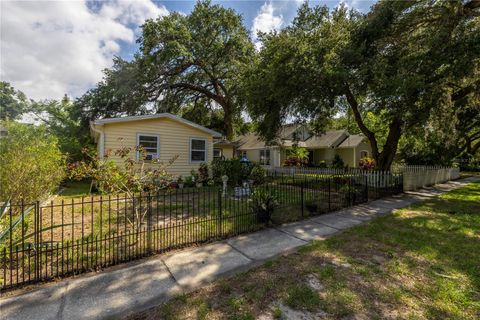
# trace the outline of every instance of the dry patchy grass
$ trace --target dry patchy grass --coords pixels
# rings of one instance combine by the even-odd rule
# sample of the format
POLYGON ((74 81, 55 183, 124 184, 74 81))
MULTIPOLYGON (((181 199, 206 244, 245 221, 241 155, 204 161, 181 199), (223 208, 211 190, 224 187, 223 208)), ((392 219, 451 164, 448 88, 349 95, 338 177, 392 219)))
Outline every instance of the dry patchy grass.
POLYGON ((253 319, 263 316, 273 319, 282 317, 283 306, 325 319, 477 319, 480 315, 480 183, 475 183, 412 207, 396 211, 393 215, 377 219, 365 225, 359 226, 322 242, 315 242, 296 253, 267 262, 261 267, 228 279, 222 279, 204 288, 190 294, 177 297, 169 302, 131 317, 133 319, 253 319))

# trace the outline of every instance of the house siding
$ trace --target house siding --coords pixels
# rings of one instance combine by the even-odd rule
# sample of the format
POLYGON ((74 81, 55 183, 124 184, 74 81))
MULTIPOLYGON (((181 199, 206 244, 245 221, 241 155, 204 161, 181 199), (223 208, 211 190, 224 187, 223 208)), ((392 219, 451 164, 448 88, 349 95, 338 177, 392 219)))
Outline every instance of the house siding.
POLYGON ((356 152, 355 148, 342 148, 336 150, 336 154, 338 154, 341 158, 346 166, 351 167, 356 167, 357 165, 355 162, 354 156, 354 152, 356 152))
MULTIPOLYGON (((135 149, 137 144, 137 134, 150 134, 159 136, 160 150, 159 160, 167 162, 178 154, 178 157, 173 164, 167 171, 172 174, 177 175, 189 175, 192 169, 197 170, 200 163, 191 163, 189 155, 190 149, 190 138, 206 139, 207 143, 207 157, 206 162, 210 162, 213 158, 213 151, 212 138, 211 134, 205 132, 177 121, 167 118, 162 118, 158 119, 152 119, 104 124, 103 127, 106 151, 119 149, 123 147, 127 147, 135 149)), ((122 165, 120 158, 112 154, 111 159, 122 165)), ((153 167, 158 166, 158 164, 148 164, 147 167, 153 167)), ((132 156, 136 155, 132 152, 132 156)))
POLYGON ((220 149, 222 150, 222 154, 225 158, 226 159, 230 159, 234 158, 234 150, 233 146, 225 145, 221 146, 214 146, 215 149, 220 149))

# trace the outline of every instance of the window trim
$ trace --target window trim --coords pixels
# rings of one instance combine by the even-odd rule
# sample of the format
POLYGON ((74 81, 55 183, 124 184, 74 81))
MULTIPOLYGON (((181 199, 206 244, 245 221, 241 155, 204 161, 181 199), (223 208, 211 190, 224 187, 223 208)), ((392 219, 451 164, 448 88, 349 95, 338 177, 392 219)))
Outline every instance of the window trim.
POLYGON ((271 164, 271 150, 267 148, 264 148, 259 150, 259 161, 260 165, 263 165, 267 166, 271 164), (263 150, 264 154, 264 159, 267 159, 267 157, 266 155, 268 150, 268 165, 265 160, 262 163, 262 158, 261 154, 263 150))
MULTIPOLYGON (((156 134, 146 133, 141 133, 137 132, 136 135, 136 146, 137 148, 140 144, 140 136, 155 137, 156 137, 157 141, 157 159, 160 158, 160 135, 156 134)), ((137 161, 138 161, 142 160, 139 158, 139 153, 140 152, 136 151, 136 157, 137 161)), ((146 160, 146 159, 143 161, 151 161, 154 159, 150 160, 146 160)))
POLYGON ((368 150, 360 150, 359 155, 360 159, 367 157, 370 157, 369 154, 368 150), (366 154, 366 156, 364 157, 362 157, 362 152, 365 152, 366 154))
POLYGON ((219 151, 219 155, 220 156, 216 157, 221 159, 223 156, 223 152, 222 148, 213 148, 213 159, 216 159, 215 155, 215 151, 217 150, 219 151))
POLYGON ((196 137, 190 137, 189 140, 189 163, 192 164, 197 164, 201 163, 209 161, 208 160, 208 139, 204 138, 196 137), (201 140, 205 142, 205 149, 204 151, 205 155, 205 159, 203 160, 192 160, 192 151, 202 151, 197 149, 193 150, 192 147, 192 141, 194 140, 201 140))

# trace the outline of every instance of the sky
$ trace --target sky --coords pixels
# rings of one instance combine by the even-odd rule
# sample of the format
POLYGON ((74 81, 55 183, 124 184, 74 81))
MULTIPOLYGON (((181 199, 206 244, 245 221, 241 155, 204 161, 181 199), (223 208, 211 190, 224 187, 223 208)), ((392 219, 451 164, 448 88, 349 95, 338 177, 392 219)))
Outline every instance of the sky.
MULTIPOLYGON (((18 1, 0 0, 0 80, 8 82, 34 100, 59 99, 66 94, 72 98, 79 97, 101 80, 104 69, 112 66, 112 60, 115 55, 130 61, 138 48, 136 41, 141 31, 140 27, 146 19, 161 17, 175 11, 188 14, 195 5, 195 1, 120 0, 97 1, 73 0, 55 1, 18 1)), ((254 40, 257 31, 267 32, 280 29, 290 24, 303 0, 276 1, 235 0, 237 1, 212 1, 236 10, 243 18, 243 22, 254 40)), ((375 0, 323 0, 321 1, 309 1, 310 5, 326 5, 333 9, 340 1, 349 7, 364 11, 368 10, 375 0)))

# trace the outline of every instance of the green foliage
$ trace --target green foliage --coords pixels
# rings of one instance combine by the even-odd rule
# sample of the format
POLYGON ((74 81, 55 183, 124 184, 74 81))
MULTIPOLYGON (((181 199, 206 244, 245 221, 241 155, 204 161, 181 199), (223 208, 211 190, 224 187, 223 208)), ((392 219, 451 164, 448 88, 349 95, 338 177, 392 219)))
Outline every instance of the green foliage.
POLYGON ((44 123, 49 133, 57 137, 60 149, 67 157, 67 161, 72 162, 81 160, 82 156, 82 149, 87 145, 93 145, 89 132, 85 132, 81 127, 79 121, 75 119, 73 115, 75 111, 74 106, 66 95, 61 101, 51 100, 50 101, 34 102, 29 109, 35 116, 36 118, 44 123))
POLYGON ((262 36, 263 47, 249 73, 245 85, 248 104, 253 117, 259 120, 259 132, 269 140, 273 140, 282 122, 292 116, 322 120, 340 112, 352 116, 360 130, 370 142, 373 156, 381 169, 388 169, 395 156, 400 138, 405 132, 428 125, 432 114, 442 114, 444 110, 462 109, 467 105, 472 105, 472 99, 480 89, 479 72, 480 61, 476 52, 480 51, 480 25, 478 21, 478 6, 466 9, 467 4, 457 1, 447 1, 432 5, 429 0, 410 2, 379 1, 367 15, 350 11, 341 6, 332 11, 325 7, 312 7, 307 4, 301 6, 291 26, 280 31, 262 36))
POLYGON ((293 166, 297 167, 304 166, 308 164, 309 153, 307 149, 302 147, 295 146, 291 148, 286 150, 286 153, 287 157, 284 162, 284 166, 293 166))
POLYGON ((157 102, 161 109, 179 108, 187 104, 194 108, 198 107, 202 109, 214 103, 223 110, 223 123, 222 130, 228 138, 233 138, 233 128, 235 120, 240 118, 241 105, 238 101, 240 80, 243 68, 250 62, 254 53, 254 49, 248 33, 242 22, 242 17, 233 10, 214 4, 209 1, 198 1, 189 15, 185 15, 174 12, 166 16, 153 20, 147 20, 142 27, 142 35, 139 40, 141 53, 137 58, 142 70, 142 81, 149 100, 157 102), (159 100, 159 95, 164 98, 159 100))
POLYGON ((261 165, 257 164, 253 164, 252 167, 250 174, 250 179, 253 180, 255 185, 260 185, 265 183, 266 179, 266 171, 261 165))
POLYGON ((198 172, 198 178, 197 182, 203 183, 207 183, 207 182, 209 179, 209 168, 207 163, 202 163, 199 165, 198 172))
POLYGON ((161 189, 168 188, 174 179, 172 175, 167 170, 179 156, 175 156, 166 163, 161 162, 157 159, 146 161, 144 149, 140 146, 134 150, 126 147, 115 150, 113 153, 122 159, 122 167, 118 166, 116 162, 110 159, 112 151, 106 153, 102 159, 98 158, 94 153, 84 149, 87 160, 77 162, 69 165, 69 177, 74 180, 93 179, 101 193, 124 193, 133 198, 136 193, 148 191, 155 192, 161 189), (155 168, 146 168, 147 163, 152 164, 156 164, 155 168), (135 154, 138 153, 138 159, 135 154), (131 154, 133 150, 134 155, 131 154))
POLYGON ((305 207, 310 213, 314 213, 318 211, 319 207, 318 203, 316 201, 312 200, 309 200, 305 201, 305 207))
POLYGON ((255 189, 252 195, 250 206, 252 212, 256 214, 259 222, 264 223, 270 223, 271 219, 274 209, 279 205, 278 201, 278 197, 274 190, 255 189))
POLYGON ((12 87, 9 83, 4 81, 0 81, 0 120, 10 119, 13 120, 20 118, 23 113, 25 112, 29 105, 29 101, 24 93, 12 87))
POLYGON ((325 160, 321 160, 318 164, 318 167, 321 168, 327 168, 328 166, 326 161, 325 160))
POLYGON ((224 175, 228 175, 228 184, 231 186, 237 186, 241 185, 242 181, 246 180, 250 174, 250 168, 246 168, 240 161, 240 159, 234 158, 232 159, 223 160, 219 159, 214 159, 211 163, 212 177, 215 183, 221 185, 222 181, 221 177, 224 175))
POLYGON ((333 160, 332 161, 332 165, 331 163, 332 168, 341 169, 345 168, 345 165, 343 159, 337 154, 336 153, 333 160))
POLYGON ((96 87, 88 91, 82 96, 75 100, 72 114, 72 118, 79 122, 84 134, 88 134, 89 130, 89 122, 101 118, 117 117, 123 115, 134 115, 145 114, 149 112, 146 106, 147 99, 145 90, 142 86, 142 75, 138 61, 128 62, 117 57, 113 60, 113 68, 104 70, 104 77, 102 81, 98 83, 96 87))
POLYGON ((0 138, 0 201, 7 201, 18 202, 23 199, 27 203, 42 199, 50 193, 56 190, 59 184, 65 176, 65 160, 59 149, 56 137, 49 135, 45 127, 21 124, 10 121, 5 121, 1 123, 6 129, 8 133, 5 137, 0 138))

